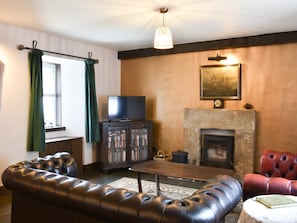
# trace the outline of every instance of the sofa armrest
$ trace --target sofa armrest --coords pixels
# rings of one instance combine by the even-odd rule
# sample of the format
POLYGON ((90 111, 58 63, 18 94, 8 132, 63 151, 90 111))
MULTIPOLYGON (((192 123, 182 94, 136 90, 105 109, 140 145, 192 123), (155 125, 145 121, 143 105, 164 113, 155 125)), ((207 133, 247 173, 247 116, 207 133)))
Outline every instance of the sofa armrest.
POLYGON ((267 177, 260 174, 249 173, 251 174, 245 174, 243 181, 243 199, 245 200, 252 197, 259 195, 270 194, 280 194, 293 195, 297 195, 297 181, 295 180, 289 180, 285 178, 279 177, 267 177))
POLYGON ((36 169, 45 170, 49 172, 51 172, 63 175, 75 177, 78 175, 77 165, 74 159, 70 153, 66 152, 59 152, 52 155, 48 155, 44 157, 40 157, 30 161, 25 161, 23 165, 27 168, 32 168, 36 169))

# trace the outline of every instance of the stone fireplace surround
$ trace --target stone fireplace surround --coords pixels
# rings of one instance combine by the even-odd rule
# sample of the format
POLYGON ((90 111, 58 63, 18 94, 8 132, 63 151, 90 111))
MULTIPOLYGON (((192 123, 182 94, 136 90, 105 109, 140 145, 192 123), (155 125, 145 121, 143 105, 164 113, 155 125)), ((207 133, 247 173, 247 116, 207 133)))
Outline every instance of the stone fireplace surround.
POLYGON ((184 149, 188 154, 188 159, 190 163, 196 163, 198 166, 200 162, 201 147, 200 149, 200 129, 212 128, 215 129, 231 129, 235 131, 234 146, 234 172, 242 178, 244 174, 253 172, 254 166, 255 140, 256 114, 256 110, 238 110, 216 109, 187 108, 186 108, 184 110, 184 149))

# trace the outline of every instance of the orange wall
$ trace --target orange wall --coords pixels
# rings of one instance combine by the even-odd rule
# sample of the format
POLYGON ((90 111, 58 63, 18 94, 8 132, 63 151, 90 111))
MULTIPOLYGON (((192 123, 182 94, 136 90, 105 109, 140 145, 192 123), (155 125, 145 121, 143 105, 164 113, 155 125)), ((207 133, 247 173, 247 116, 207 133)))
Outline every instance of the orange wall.
POLYGON ((154 139, 153 145, 163 149, 168 153, 183 148, 183 111, 185 107, 213 108, 212 101, 200 100, 199 95, 200 85, 199 69, 200 65, 220 64, 215 61, 208 61, 208 56, 214 56, 218 54, 232 58, 232 63, 242 63, 242 100, 225 101, 225 109, 243 109, 244 103, 251 103, 257 112, 257 122, 256 165, 255 169, 258 170, 259 156, 261 149, 269 148, 284 151, 297 152, 297 99, 297 47, 297 43, 289 44, 253 47, 224 50, 199 52, 131 59, 121 61, 121 95, 145 95, 147 99, 147 119, 154 120, 154 139))

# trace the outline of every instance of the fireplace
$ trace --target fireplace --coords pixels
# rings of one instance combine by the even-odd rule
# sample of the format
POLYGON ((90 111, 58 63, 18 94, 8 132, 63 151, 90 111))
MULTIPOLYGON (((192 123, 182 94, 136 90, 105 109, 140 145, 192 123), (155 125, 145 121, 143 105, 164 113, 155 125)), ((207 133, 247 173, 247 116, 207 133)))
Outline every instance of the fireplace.
MULTIPOLYGON (((201 160, 203 159, 201 149, 201 129, 219 129, 223 130, 225 129, 234 131, 234 144, 232 168, 241 178, 247 173, 250 173, 254 171, 255 136, 256 126, 256 110, 239 110, 217 109, 186 108, 185 107, 184 113, 184 149, 188 154, 188 162, 198 165, 201 165, 201 160)), ((225 156, 223 154, 220 158, 225 156)))
POLYGON ((233 169, 233 163, 234 141, 234 130, 216 129, 200 129, 201 156, 200 165, 207 166, 217 167, 229 169, 233 169))

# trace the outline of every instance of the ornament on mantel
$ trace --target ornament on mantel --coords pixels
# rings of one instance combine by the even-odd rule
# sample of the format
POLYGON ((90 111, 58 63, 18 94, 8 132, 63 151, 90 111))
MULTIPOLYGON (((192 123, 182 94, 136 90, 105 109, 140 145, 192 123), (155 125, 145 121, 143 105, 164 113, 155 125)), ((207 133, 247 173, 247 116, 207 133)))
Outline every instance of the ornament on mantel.
POLYGON ((253 109, 253 105, 249 103, 246 103, 244 106, 245 109, 253 109))

